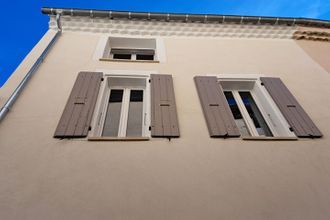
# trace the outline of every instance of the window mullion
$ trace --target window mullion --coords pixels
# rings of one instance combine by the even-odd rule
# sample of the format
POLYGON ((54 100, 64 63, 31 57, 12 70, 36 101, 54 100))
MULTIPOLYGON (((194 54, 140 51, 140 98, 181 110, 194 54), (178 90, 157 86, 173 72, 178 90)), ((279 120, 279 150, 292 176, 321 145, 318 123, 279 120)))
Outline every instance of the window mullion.
POLYGON ((120 121, 118 133, 118 137, 126 137, 126 131, 127 125, 128 113, 129 103, 130 93, 130 89, 125 88, 124 90, 122 106, 121 111, 120 121))
POLYGON ((132 60, 136 60, 136 54, 131 54, 131 58, 132 60))
POLYGON ((247 110, 246 109, 244 104, 240 96, 238 91, 232 91, 234 97, 240 110, 244 120, 245 121, 252 136, 259 136, 259 135, 255 126, 247 110))

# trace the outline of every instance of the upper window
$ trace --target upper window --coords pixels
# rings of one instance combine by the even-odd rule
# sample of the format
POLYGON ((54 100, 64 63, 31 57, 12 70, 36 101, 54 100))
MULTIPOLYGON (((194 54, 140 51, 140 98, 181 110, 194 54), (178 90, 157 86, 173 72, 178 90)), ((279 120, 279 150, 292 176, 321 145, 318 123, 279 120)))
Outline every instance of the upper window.
POLYGON ((154 60, 154 57, 155 51, 151 49, 134 49, 116 48, 111 48, 110 54, 110 58, 114 59, 133 60, 154 60))
POLYGON ((109 37, 104 51, 102 60, 125 61, 158 61, 157 52, 157 46, 156 39, 136 38, 131 38, 109 37))

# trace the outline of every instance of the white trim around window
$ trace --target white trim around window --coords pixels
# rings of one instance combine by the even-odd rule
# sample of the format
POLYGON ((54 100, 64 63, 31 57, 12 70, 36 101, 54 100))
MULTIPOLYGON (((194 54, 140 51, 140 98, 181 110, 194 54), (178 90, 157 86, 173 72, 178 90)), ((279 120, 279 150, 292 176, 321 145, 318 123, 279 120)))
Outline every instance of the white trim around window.
MULTIPOLYGON (((162 37, 154 37, 140 36, 136 37, 130 36, 121 35, 117 35, 115 36, 111 36, 111 37, 115 38, 132 39, 154 39, 155 41, 155 48, 152 48, 155 50, 154 59, 155 60, 147 60, 147 62, 154 62, 165 63, 166 61, 166 52, 164 40, 162 37)), ((110 36, 108 34, 101 34, 100 37, 95 49, 93 56, 93 60, 97 61, 102 60, 114 60, 110 56, 109 58, 111 47, 109 43, 110 36)), ((145 62, 142 60, 138 60, 134 59, 135 54, 132 57, 132 61, 135 62, 145 62)), ((140 48, 132 46, 131 49, 138 48, 140 48)), ((115 60, 116 61, 128 61, 126 60, 115 60)))
POLYGON ((140 71, 110 70, 97 70, 104 73, 104 79, 99 92, 98 98, 94 112, 92 122, 92 128, 89 137, 91 139, 103 138, 103 132, 110 96, 111 90, 122 90, 123 92, 118 131, 118 135, 110 137, 114 139, 133 140, 136 140, 140 138, 150 138, 151 134, 149 130, 150 122, 150 85, 149 80, 151 72, 140 71), (126 133, 127 129, 128 114, 130 101, 130 95, 132 90, 138 90, 143 91, 143 99, 142 122, 142 135, 134 137, 127 137, 126 133), (117 84, 110 84, 111 80, 113 81, 124 82, 117 84))
MULTIPOLYGON (((257 129, 249 113, 244 105, 240 92, 249 92, 267 125, 272 134, 272 138, 280 137, 281 138, 285 137, 290 138, 296 138, 295 134, 289 129, 290 127, 286 120, 273 100, 267 91, 261 83, 260 78, 264 75, 258 74, 222 74, 220 75, 215 75, 222 86, 223 90, 232 92, 234 98, 236 102, 241 113, 248 130, 252 138, 268 137, 260 134, 257 129)), ((243 136, 243 138, 249 138, 244 136, 243 136)))

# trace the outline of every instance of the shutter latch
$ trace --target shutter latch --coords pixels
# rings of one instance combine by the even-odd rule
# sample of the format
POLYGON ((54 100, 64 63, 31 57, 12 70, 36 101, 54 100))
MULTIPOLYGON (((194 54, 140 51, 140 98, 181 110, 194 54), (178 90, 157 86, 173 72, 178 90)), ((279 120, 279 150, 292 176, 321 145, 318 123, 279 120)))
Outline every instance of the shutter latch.
POLYGON ((85 104, 85 98, 76 98, 74 102, 74 104, 85 104))

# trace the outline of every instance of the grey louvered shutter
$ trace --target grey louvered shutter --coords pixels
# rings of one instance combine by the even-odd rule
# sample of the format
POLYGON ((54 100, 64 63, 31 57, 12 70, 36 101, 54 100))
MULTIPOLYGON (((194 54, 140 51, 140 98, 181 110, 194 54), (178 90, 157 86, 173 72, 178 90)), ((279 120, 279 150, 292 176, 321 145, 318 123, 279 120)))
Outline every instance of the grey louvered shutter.
POLYGON ((80 72, 78 75, 70 95, 55 132, 54 137, 57 138, 69 138, 86 137, 88 133, 90 126, 92 116, 96 102, 103 74, 99 72, 80 72))
POLYGON ((194 78, 199 97, 209 132, 211 137, 239 137, 240 133, 238 127, 237 127, 221 86, 217 81, 217 77, 205 76, 196 76, 194 78))
POLYGON ((180 137, 178 122, 176 106, 174 92, 172 76, 163 74, 152 74, 151 77, 151 135, 154 137, 180 137))
POLYGON ((270 95, 279 108, 283 115, 284 116, 294 132, 298 137, 306 137, 317 138, 322 137, 322 134, 295 98, 292 94, 284 84, 280 78, 264 77, 259 78, 263 84, 270 95))

